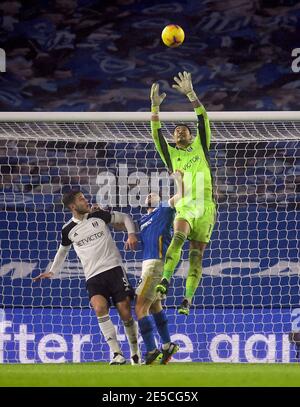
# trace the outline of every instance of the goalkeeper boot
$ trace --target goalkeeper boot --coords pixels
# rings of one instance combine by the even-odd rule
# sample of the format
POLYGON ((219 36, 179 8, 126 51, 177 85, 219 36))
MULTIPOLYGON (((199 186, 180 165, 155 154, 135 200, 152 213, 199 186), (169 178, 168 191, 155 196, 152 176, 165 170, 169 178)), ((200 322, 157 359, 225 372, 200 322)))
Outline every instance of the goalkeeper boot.
POLYGON ((165 278, 163 278, 160 283, 156 286, 156 293, 158 293, 164 296, 166 295, 168 291, 169 283, 167 279, 165 278))
POLYGON ((190 307, 190 302, 185 298, 182 302, 178 308, 178 313, 181 314, 185 315, 189 315, 190 307))
POLYGON ((122 365, 126 363, 126 360, 122 354, 118 353, 114 353, 113 359, 111 360, 110 365, 122 365))
POLYGON ((145 364, 148 365, 152 364, 157 361, 158 361, 162 358, 162 354, 160 350, 159 349, 155 349, 155 351, 151 352, 147 352, 147 353, 145 357, 145 364))
POLYGON ((160 363, 161 364, 166 365, 170 360, 175 353, 178 352, 179 348, 179 345, 175 343, 171 342, 168 348, 164 350, 163 348, 162 353, 162 357, 160 363))

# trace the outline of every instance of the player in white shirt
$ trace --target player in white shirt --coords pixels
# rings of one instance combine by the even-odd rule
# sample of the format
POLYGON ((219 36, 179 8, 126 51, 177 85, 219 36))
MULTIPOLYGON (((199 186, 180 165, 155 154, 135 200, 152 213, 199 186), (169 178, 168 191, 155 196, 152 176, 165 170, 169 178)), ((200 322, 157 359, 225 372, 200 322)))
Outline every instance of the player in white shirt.
POLYGON ((132 317, 130 300, 134 297, 134 291, 129 283, 122 263, 122 259, 107 224, 124 224, 128 233, 128 238, 125 244, 125 248, 135 250, 137 243, 135 232, 135 226, 130 216, 120 212, 109 212, 99 209, 93 211, 82 192, 72 190, 63 196, 63 204, 72 212, 73 216, 69 222, 62 227, 62 241, 49 272, 42 273, 33 280, 37 281, 46 278, 51 278, 61 269, 72 244, 82 264, 86 280, 86 286, 92 306, 96 314, 100 329, 114 356, 109 364, 118 365, 126 363, 118 342, 115 328, 109 316, 109 310, 110 298, 113 301, 124 324, 126 334, 129 342, 131 354, 131 364, 140 364, 141 360, 138 345, 138 330, 136 321, 132 317))

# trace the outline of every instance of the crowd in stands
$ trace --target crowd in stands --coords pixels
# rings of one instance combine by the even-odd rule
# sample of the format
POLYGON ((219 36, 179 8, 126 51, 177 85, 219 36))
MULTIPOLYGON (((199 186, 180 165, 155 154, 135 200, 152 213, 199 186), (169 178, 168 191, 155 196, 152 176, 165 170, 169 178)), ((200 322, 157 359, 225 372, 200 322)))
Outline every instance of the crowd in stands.
MULTIPOLYGON (((62 211, 61 200, 63 192, 71 188, 80 188, 95 201, 100 187, 97 177, 108 171, 118 177, 118 166, 126 163, 128 167, 128 176, 134 172, 148 176, 149 188, 151 172, 160 173, 165 169, 154 148, 152 143, 139 144, 134 151, 129 143, 96 143, 92 142, 84 143, 25 140, 0 140, 0 207, 4 210, 16 210, 16 205, 23 210, 28 210, 32 204, 35 211, 44 211, 48 204, 54 210, 53 205, 57 206, 55 211, 62 211), (34 195, 40 195, 39 205, 35 201, 34 195)), ((228 211, 230 205, 241 207, 251 204, 265 205, 272 204, 285 206, 299 203, 299 178, 298 174, 299 141, 264 141, 260 142, 240 142, 234 143, 212 142, 211 159, 215 188, 215 196, 219 205, 225 204, 224 211, 228 211)), ((116 185, 120 181, 116 177, 116 185)))
POLYGON ((199 96, 209 111, 250 110, 299 110, 299 75, 292 70, 292 50, 299 46, 300 2, 295 0, 228 0, 224 2, 217 0, 162 0, 158 2, 147 0, 29 0, 25 2, 15 0, 0 2, 0 45, 6 52, 6 72, 0 74, 0 111, 145 111, 149 109, 149 90, 152 83, 159 80, 167 95, 164 110, 187 110, 191 106, 171 88, 173 76, 179 71, 186 70, 191 72, 199 96), (177 49, 167 49, 159 38, 163 27, 170 23, 182 25, 186 35, 185 43, 177 49))

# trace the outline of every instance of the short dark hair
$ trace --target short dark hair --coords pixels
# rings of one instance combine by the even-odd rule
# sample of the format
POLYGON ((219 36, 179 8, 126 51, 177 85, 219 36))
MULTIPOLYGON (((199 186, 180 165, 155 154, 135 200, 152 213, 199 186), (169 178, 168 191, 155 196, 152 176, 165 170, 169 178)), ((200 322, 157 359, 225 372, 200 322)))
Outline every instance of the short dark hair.
POLYGON ((71 190, 67 192, 63 195, 62 201, 65 207, 69 207, 72 203, 74 203, 76 196, 82 192, 79 190, 71 190))
POLYGON ((189 131, 191 135, 192 133, 191 129, 187 124, 183 123, 179 123, 175 125, 174 132, 177 127, 182 127, 180 126, 186 127, 189 131))

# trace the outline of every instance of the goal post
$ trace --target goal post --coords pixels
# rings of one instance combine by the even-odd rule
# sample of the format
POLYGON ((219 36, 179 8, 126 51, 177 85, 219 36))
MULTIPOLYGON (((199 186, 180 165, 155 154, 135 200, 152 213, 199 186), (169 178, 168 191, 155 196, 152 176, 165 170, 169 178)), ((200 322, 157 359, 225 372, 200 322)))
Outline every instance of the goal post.
MULTIPOLYGON (((172 183, 152 141, 149 123, 150 112, 68 113, 64 112, 42 113, 9 112, 0 114, 0 233, 1 237, 0 294, 0 363, 51 363, 109 361, 109 350, 100 334, 95 316, 89 305, 82 268, 72 249, 60 273, 53 280, 33 283, 32 278, 49 268, 59 244, 62 225, 71 217, 61 204, 62 193, 71 188, 81 188, 91 201, 131 214, 136 221, 144 210, 141 197, 156 188, 172 193, 172 183)), ((300 331, 299 260, 300 211, 300 112, 210 112, 212 139, 210 154, 218 207, 218 217, 211 241, 204 255, 203 277, 195 295, 189 317, 178 315, 176 309, 184 293, 185 278, 188 266, 188 244, 184 246, 183 259, 174 276, 166 303, 172 339, 179 342, 181 349, 173 359, 177 361, 249 362, 292 362, 296 360, 295 348, 289 342, 289 333, 300 331)), ((124 261, 132 285, 136 287, 141 271, 141 252, 124 252, 124 235, 120 232, 113 232, 124 261)), ((164 134, 171 143, 175 122, 188 122, 195 134, 195 117, 193 112, 162 112, 160 116, 164 134)), ((128 359, 129 351, 122 325, 113 307, 111 313, 123 349, 128 359)))

